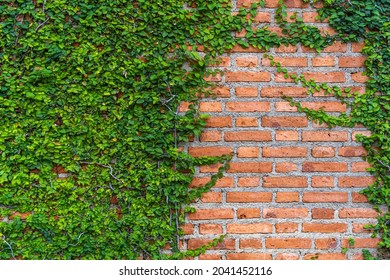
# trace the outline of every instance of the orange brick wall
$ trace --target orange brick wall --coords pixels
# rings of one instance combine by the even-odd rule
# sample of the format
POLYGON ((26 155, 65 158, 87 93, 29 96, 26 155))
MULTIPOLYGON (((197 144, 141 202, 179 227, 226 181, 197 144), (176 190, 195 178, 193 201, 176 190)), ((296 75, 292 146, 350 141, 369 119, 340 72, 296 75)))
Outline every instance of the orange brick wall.
MULTIPOLYGON (((367 248, 374 253, 378 240, 370 238, 370 232, 362 228, 364 224, 375 222, 376 213, 359 192, 375 180, 365 170, 369 165, 360 158, 366 152, 355 140, 356 134, 368 132, 361 126, 351 129, 338 127, 330 130, 309 120, 280 97, 284 95, 293 97, 306 107, 315 109, 322 108, 331 114, 337 114, 348 109, 333 97, 319 93, 309 97, 303 88, 282 77, 270 64, 268 59, 263 58, 263 53, 253 48, 245 49, 236 46, 231 53, 225 55, 219 68, 225 70, 226 75, 215 77, 217 98, 203 98, 199 108, 211 116, 202 135, 184 147, 192 156, 234 154, 230 167, 214 188, 193 205, 199 210, 187 216, 183 248, 192 249, 201 246, 221 234, 227 234, 223 243, 198 258, 201 259, 361 259, 361 248, 367 248), (348 238, 355 238, 355 247, 348 245, 348 238), (348 248, 346 254, 341 248, 348 248)), ((363 92, 365 79, 362 75, 364 58, 360 53, 362 45, 358 43, 341 44, 337 43, 320 53, 300 46, 281 47, 270 51, 277 61, 294 73, 302 73, 308 78, 342 87, 351 87, 356 91, 363 92)), ((314 24, 325 30, 332 32, 327 24, 315 22, 316 10, 298 0, 286 1, 290 12, 297 12, 309 24, 314 24)), ((278 30, 274 20, 277 0, 268 0, 265 9, 259 9, 255 24, 278 30)), ((201 166, 192 184, 195 187, 206 183, 218 166, 201 166)), ((248 0, 233 1, 236 8, 254 1, 248 0)))

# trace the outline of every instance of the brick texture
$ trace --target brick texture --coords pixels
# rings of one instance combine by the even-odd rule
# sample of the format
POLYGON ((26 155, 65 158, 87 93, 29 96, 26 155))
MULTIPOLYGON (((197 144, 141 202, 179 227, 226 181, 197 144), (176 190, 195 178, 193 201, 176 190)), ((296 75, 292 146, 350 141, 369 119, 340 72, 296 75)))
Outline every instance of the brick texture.
MULTIPOLYGON (((222 234, 226 234, 225 241, 195 259, 221 260, 318 259, 361 259, 361 249, 368 249, 375 254, 378 240, 370 237, 373 232, 364 228, 364 224, 375 223, 378 214, 359 192, 376 180, 365 170, 370 167, 362 158, 367 153, 356 140, 357 134, 370 135, 363 127, 347 128, 338 127, 330 129, 325 125, 310 120, 282 97, 287 96, 300 101, 303 107, 311 109, 322 109, 333 114, 347 111, 347 107, 334 97, 321 91, 309 96, 306 89, 285 78, 263 56, 264 50, 235 46, 231 52, 222 55, 219 64, 209 66, 224 70, 225 74, 205 78, 217 84, 213 90, 215 97, 203 97, 199 105, 200 110, 210 115, 207 121, 205 130, 190 142, 180 146, 194 157, 206 156, 233 155, 229 168, 213 188, 200 199, 192 203, 197 212, 187 214, 184 227, 183 249, 197 248, 222 234), (355 238, 355 246, 348 246, 349 238, 355 238), (342 247, 348 247, 347 253, 343 253, 342 247)), ((309 79, 343 87, 352 87, 353 91, 364 92, 364 83, 368 77, 363 75, 365 58, 361 53, 364 43, 344 43, 336 42, 321 53, 303 46, 283 46, 269 50, 276 61, 288 68, 290 72, 304 75, 309 79)), ((326 22, 319 22, 316 18, 318 14, 316 10, 300 0, 287 0, 287 13, 299 12, 305 22, 332 32, 326 22)), ((280 32, 275 22, 275 11, 279 0, 266 0, 266 7, 258 11, 253 23, 270 26, 270 30, 280 32)), ((197 188, 207 183, 220 165, 216 164, 211 166, 200 166, 190 187, 197 188)), ((232 0, 236 13, 240 7, 247 7, 258 0, 232 0)), ((181 104, 181 112, 186 111, 189 104, 181 104)))

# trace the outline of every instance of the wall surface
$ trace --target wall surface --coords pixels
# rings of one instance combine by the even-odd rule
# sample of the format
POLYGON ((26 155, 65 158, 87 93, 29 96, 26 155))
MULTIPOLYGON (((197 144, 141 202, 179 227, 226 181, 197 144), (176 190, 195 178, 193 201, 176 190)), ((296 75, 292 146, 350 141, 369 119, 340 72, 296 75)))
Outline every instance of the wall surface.
MULTIPOLYGON (((235 153, 229 169, 218 183, 195 204, 197 212, 187 216, 183 246, 189 249, 197 248, 223 233, 227 235, 223 243, 198 258, 203 259, 361 259, 362 247, 374 252, 379 240, 371 238, 368 230, 363 229, 364 224, 375 223, 376 212, 358 192, 374 181, 365 170, 369 166, 361 157, 366 152, 355 140, 357 134, 369 133, 363 126, 350 129, 338 127, 331 129, 311 121, 282 99, 282 95, 290 96, 302 102, 303 106, 311 108, 322 108, 334 115, 348 109, 335 98, 318 93, 310 97, 304 89, 285 79, 276 70, 258 49, 235 47, 231 53, 224 55, 219 68, 225 70, 225 75, 211 78, 217 83, 217 98, 202 99, 200 110, 211 115, 207 123, 207 127, 199 138, 184 147, 192 155, 197 156, 235 153), (354 238, 354 247, 347 241, 354 238)), ((312 50, 301 46, 281 47, 270 51, 277 61, 294 73, 303 73, 308 78, 342 87, 351 87, 356 91, 363 92, 365 79, 362 75, 364 58, 361 54, 362 43, 336 43, 319 54, 312 50)), ((328 32, 333 32, 327 24, 315 22, 316 10, 298 0, 286 1, 289 12, 296 12, 309 24, 314 24, 328 32)), ((278 0, 268 0, 265 9, 259 9, 256 19, 257 26, 266 26, 275 31, 279 31, 274 19, 278 0)), ((195 187, 206 183, 218 166, 201 167, 192 185, 195 187)), ((235 8, 253 2, 249 0, 233 1, 235 8)))

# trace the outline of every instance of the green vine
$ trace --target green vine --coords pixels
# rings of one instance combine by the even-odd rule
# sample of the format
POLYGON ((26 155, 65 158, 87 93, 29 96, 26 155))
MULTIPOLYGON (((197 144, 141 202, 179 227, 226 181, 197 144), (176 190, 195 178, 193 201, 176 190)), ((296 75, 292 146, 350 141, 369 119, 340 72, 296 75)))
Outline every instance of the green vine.
MULTIPOLYGON (((351 125, 360 122, 373 132, 372 136, 358 138, 368 151, 367 159, 372 165, 371 171, 379 180, 364 192, 375 205, 389 205, 389 44, 388 1, 327 1, 325 7, 319 10, 321 17, 326 17, 339 34, 325 37, 314 27, 307 26, 297 17, 295 23, 285 23, 285 7, 281 1, 277 19, 285 35, 281 37, 265 28, 253 29, 252 22, 258 7, 264 6, 264 0, 232 16, 230 0, 182 0, 129 1, 80 0, 74 1, 52 0, 0 1, 0 239, 0 259, 20 258, 25 259, 174 259, 198 255, 222 240, 223 236, 196 250, 181 252, 180 246, 181 225, 187 212, 193 211, 188 205, 212 187, 227 167, 230 156, 193 158, 179 149, 178 144, 200 135, 207 116, 199 113, 196 104, 199 96, 212 94, 212 84, 203 78, 217 73, 207 67, 217 61, 218 56, 238 44, 244 47, 251 46, 267 50, 285 44, 299 44, 320 50, 338 40, 348 41, 366 39, 364 52, 368 57, 366 64, 369 81, 365 95, 352 94, 351 114, 330 118, 324 112, 304 111, 314 119, 319 119, 331 125, 351 125), (204 187, 193 189, 188 187, 198 166, 216 163, 224 164, 204 187), (192 104, 187 112, 179 113, 179 106, 183 101, 192 104), (236 38, 232 33, 246 31, 245 38, 236 38), (359 24, 344 24, 346 20, 359 24)), ((389 216, 386 212, 373 229, 384 237, 380 247, 390 249, 389 216)), ((293 77, 313 91, 322 88, 342 98, 341 90, 293 77)))

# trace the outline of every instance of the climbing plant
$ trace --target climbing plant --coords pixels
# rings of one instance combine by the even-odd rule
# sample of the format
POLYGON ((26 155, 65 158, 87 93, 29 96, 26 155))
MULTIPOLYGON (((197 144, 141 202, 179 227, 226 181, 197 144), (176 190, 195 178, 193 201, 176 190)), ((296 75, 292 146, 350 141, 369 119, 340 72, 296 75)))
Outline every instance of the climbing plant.
MULTIPOLYGON (((373 132, 372 136, 359 138, 369 152, 367 158, 378 181, 364 192, 372 203, 389 205, 389 87, 389 42, 387 1, 327 1, 320 13, 339 33, 333 36, 324 36, 316 27, 307 27, 298 17, 295 23, 285 23, 285 7, 281 1, 278 11, 278 21, 285 35, 278 36, 266 28, 252 29, 252 21, 258 7, 264 7, 264 0, 232 15, 231 0, 198 1, 162 0, 147 1, 105 0, 16 0, 0 2, 0 239, 0 259, 155 259, 178 258, 199 254, 222 239, 217 239, 197 250, 180 252, 180 229, 185 213, 193 210, 186 206, 210 188, 226 169, 229 156, 193 158, 180 150, 179 144, 199 135, 207 117, 199 113, 196 106, 199 97, 212 94, 212 85, 203 78, 217 73, 206 66, 217 63, 218 56, 238 44, 244 47, 252 46, 267 50, 285 44, 300 44, 320 50, 336 41, 366 40, 368 87, 365 95, 351 94, 351 114, 333 118, 323 112, 305 111, 310 117, 336 125, 363 124, 373 132), (188 187, 198 166, 217 162, 224 164, 205 186, 196 189, 188 187), (247 30, 245 38, 237 38, 231 34, 247 30), (184 113, 178 109, 183 102, 191 105, 184 113), (342 24, 345 19, 359 24, 342 24)), ((388 214, 384 214, 375 229, 384 236, 381 246, 389 249, 388 214)), ((320 86, 297 76, 295 80, 314 90, 320 86)), ((336 94, 340 90, 327 88, 336 94)))

